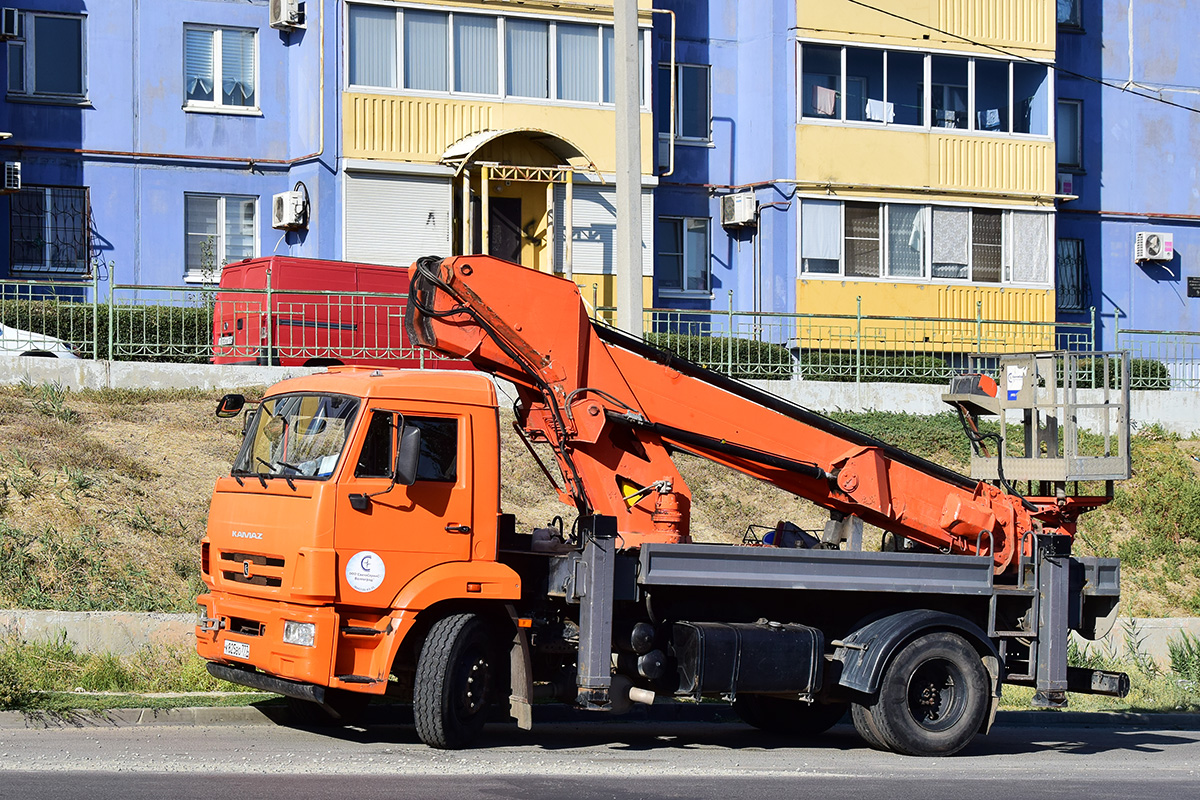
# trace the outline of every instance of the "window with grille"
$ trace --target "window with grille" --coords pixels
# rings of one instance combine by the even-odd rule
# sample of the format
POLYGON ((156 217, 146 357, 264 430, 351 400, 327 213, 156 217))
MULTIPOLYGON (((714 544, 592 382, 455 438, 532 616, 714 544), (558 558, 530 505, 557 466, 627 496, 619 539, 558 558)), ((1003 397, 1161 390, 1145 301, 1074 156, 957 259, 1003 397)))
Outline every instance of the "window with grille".
POLYGON ((1091 293, 1083 240, 1064 238, 1057 241, 1056 266, 1056 301, 1057 309, 1063 311, 1084 311, 1091 305, 1091 293))
POLYGON ((88 189, 84 187, 27 186, 10 197, 10 262, 13 275, 32 276, 38 275, 81 276, 88 274, 90 250, 90 213, 88 189))
POLYGON ((255 31, 229 28, 208 28, 188 26, 184 30, 184 86, 185 108, 194 109, 246 110, 256 108, 257 55, 255 31))

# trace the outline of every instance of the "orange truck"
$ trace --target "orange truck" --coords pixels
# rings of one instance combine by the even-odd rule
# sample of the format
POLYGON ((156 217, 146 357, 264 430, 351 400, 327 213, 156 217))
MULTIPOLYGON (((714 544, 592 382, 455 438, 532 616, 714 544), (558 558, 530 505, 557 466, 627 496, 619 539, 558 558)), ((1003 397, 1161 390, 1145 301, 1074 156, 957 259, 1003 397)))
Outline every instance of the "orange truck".
MULTIPOLYGON (((980 362, 996 379, 979 374, 957 377, 944 399, 958 410, 975 451, 970 478, 590 320, 576 284, 485 256, 422 259, 413 265, 405 322, 409 339, 447 357, 468 359, 480 372, 440 372, 340 367, 273 386, 251 416, 231 473, 216 483, 200 564, 209 592, 199 597, 198 651, 218 678, 283 694, 303 721, 350 722, 373 696, 411 703, 418 737, 439 749, 469 746, 495 706, 528 729, 535 700, 555 698, 604 714, 671 698, 725 697, 746 723, 774 733, 815 737, 847 715, 872 747, 923 756, 952 754, 991 726, 1003 685, 1031 685, 1036 706, 1062 707, 1071 691, 1124 696, 1126 675, 1067 666, 1068 632, 1095 638, 1112 624, 1119 596, 1119 563, 1070 552, 1078 516, 1110 499, 1113 482, 1128 476, 1128 357, 1100 354, 1023 354, 980 362), (766 481, 830 510, 824 530, 804 532, 788 521, 749 520, 743 544, 697 544, 689 534, 692 494, 671 459, 680 452, 695 455, 766 481), (494 378, 516 387, 515 427, 540 465, 569 522, 522 530, 500 506, 499 413, 494 378), (1075 420, 1085 413, 1107 419, 1102 450, 1081 448, 1075 420), (880 550, 863 546, 864 523, 884 532, 880 550), (1088 395, 1078 377, 1106 375, 1104 391, 1088 395), (990 427, 979 420, 988 414, 1017 424, 990 427)), ((244 397, 227 395, 217 415, 242 413, 244 397)))

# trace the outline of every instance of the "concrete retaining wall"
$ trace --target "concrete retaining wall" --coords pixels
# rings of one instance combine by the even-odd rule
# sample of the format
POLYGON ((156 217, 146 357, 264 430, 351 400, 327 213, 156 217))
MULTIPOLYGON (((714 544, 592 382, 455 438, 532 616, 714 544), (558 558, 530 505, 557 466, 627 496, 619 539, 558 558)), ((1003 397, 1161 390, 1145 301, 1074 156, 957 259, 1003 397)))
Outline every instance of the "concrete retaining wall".
POLYGON ((283 379, 316 372, 317 368, 291 367, 237 366, 78 360, 20 357, 0 357, 0 384, 11 385, 26 381, 36 384, 56 382, 72 390, 116 388, 135 389, 176 389, 193 388, 209 390, 273 384, 283 379))
MULTIPOLYGON (((196 615, 122 612, 70 612, 11 610, 0 610, 0 634, 18 637, 26 641, 50 641, 63 636, 80 651, 129 655, 147 646, 170 645, 192 647, 196 615)), ((1131 645, 1164 665, 1169 665, 1168 641, 1179 638, 1183 631, 1200 638, 1200 618, 1120 618, 1108 636, 1095 642, 1077 639, 1078 644, 1090 652, 1119 657, 1126 655, 1131 645)))

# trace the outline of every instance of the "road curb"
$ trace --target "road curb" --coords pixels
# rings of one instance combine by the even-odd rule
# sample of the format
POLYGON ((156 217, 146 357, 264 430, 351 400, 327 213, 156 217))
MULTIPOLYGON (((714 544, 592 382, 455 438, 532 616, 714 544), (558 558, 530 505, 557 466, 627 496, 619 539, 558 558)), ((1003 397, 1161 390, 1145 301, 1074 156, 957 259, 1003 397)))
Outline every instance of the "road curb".
MULTIPOLYGON (((111 728, 166 726, 182 727, 278 725, 290 723, 287 708, 283 704, 268 703, 252 706, 193 707, 171 709, 131 708, 100 711, 80 710, 58 712, 38 711, 0 711, 0 729, 111 728)), ((1002 711, 997 714, 996 727, 1021 728, 1060 727, 1149 727, 1164 729, 1200 730, 1200 714, 1184 713, 1081 712, 1059 711, 1002 711)), ((639 707, 629 714, 611 718, 562 705, 537 706, 534 710, 534 722, 544 724, 579 724, 604 720, 628 723, 708 723, 737 722, 738 718, 730 706, 723 704, 664 703, 648 707, 639 707)), ((370 706, 366 723, 373 726, 412 725, 411 707, 402 705, 370 706)), ((504 719, 498 715, 494 721, 500 722, 504 719)))

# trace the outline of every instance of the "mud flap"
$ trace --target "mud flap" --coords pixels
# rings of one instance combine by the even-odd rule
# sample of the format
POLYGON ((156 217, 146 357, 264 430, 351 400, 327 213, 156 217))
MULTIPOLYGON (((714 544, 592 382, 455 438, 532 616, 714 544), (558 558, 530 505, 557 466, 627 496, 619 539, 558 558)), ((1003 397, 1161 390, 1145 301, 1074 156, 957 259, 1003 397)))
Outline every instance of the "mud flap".
POLYGON ((526 628, 520 627, 515 610, 511 605, 506 607, 513 623, 515 632, 510 649, 510 716, 517 721, 518 728, 529 731, 532 727, 532 713, 531 700, 533 691, 530 647, 526 628))

